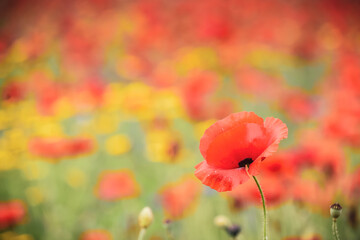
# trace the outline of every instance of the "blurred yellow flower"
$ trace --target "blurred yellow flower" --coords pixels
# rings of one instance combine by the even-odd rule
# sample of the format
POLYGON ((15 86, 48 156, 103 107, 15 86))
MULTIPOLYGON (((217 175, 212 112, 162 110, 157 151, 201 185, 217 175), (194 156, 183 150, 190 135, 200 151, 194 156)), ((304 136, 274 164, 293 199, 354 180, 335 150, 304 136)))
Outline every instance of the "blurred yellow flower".
POLYGON ((11 122, 11 117, 7 111, 2 109, 0 111, 0 130, 4 130, 4 129, 8 128, 11 122))
POLYGON ((12 124, 16 126, 20 126, 26 128, 32 128, 36 125, 39 118, 40 117, 38 112, 37 109, 35 101, 31 100, 25 100, 20 102, 12 109, 11 116, 13 120, 12 119, 12 124))
POLYGON ((48 173, 47 165, 41 164, 40 162, 34 161, 23 161, 21 165, 20 164, 20 169, 24 177, 28 180, 38 180, 44 178, 48 173))
POLYGON ((170 119, 183 117, 185 116, 185 112, 180 97, 173 92, 174 91, 166 90, 161 90, 155 93, 154 96, 150 105, 152 109, 152 112, 157 116, 159 116, 164 117, 170 119))
POLYGON ((34 206, 38 205, 44 201, 44 194, 42 190, 38 187, 34 186, 30 187, 28 187, 25 192, 27 198, 30 204, 34 206))
POLYGON ((18 128, 13 128, 4 132, 3 141, 4 139, 4 144, 6 149, 14 152, 18 152, 25 151, 27 148, 27 137, 22 129, 18 128))
POLYGON ((176 59, 176 68, 179 74, 184 75, 193 70, 206 69, 211 69, 215 67, 218 63, 216 52, 213 49, 205 47, 200 47, 196 48, 186 48, 180 49, 180 50, 176 59))
POLYGON ((9 51, 9 53, 6 60, 12 63, 20 63, 26 60, 28 56, 27 57, 25 42, 21 39, 19 39, 14 42, 9 51))
POLYGON ((206 129, 210 127, 210 126, 216 122, 216 120, 215 119, 212 119, 204 121, 194 124, 196 125, 194 127, 195 135, 197 138, 198 139, 200 139, 203 135, 206 129))
POLYGON ((123 100, 123 95, 122 90, 123 92, 123 86, 119 83, 111 83, 107 85, 104 95, 104 108, 109 111, 120 111, 123 100))
POLYGON ((153 97, 153 89, 145 84, 140 82, 131 83, 124 88, 123 108, 125 112, 131 115, 135 115, 137 117, 141 120, 145 119, 149 119, 155 114, 151 110, 151 104, 153 97))
POLYGON ((113 155, 119 155, 123 154, 127 152, 131 149, 131 143, 129 139, 126 135, 118 134, 119 135, 115 135, 108 138, 105 143, 105 148, 108 154, 113 155))
POLYGON ((14 156, 13 154, 12 154, 8 151, 4 150, 0 150, 0 171, 5 170, 10 170, 16 167, 17 165, 17 160, 14 156))
POLYGON ((59 137, 64 136, 63 130, 61 125, 55 118, 51 117, 40 117, 36 120, 36 124, 33 129, 34 132, 32 133, 36 136, 41 137, 59 137))
POLYGON ((151 161, 158 162, 165 162, 172 163, 178 161, 181 155, 182 151, 182 145, 179 139, 176 134, 170 131, 164 130, 153 130, 147 133, 146 141, 147 141, 146 147, 148 156, 151 161))
POLYGON ((119 124, 119 120, 117 116, 113 114, 110 114, 106 112, 101 112, 94 116, 94 118, 90 125, 90 127, 89 131, 93 131, 98 134, 108 134, 112 133, 116 131, 119 124))
POLYGON ((75 114, 75 109, 73 105, 69 99, 65 97, 63 97, 61 98, 55 102, 54 107, 54 113, 57 119, 64 119, 69 118, 75 114))
POLYGON ((0 234, 0 239, 3 240, 33 240, 34 238, 30 235, 26 234, 22 234, 18 235, 17 233, 9 231, 5 232, 0 234))
POLYGON ((66 180, 67 184, 73 188, 78 188, 82 186, 86 183, 87 178, 85 174, 82 170, 74 168, 72 168, 68 170, 66 174, 66 180))

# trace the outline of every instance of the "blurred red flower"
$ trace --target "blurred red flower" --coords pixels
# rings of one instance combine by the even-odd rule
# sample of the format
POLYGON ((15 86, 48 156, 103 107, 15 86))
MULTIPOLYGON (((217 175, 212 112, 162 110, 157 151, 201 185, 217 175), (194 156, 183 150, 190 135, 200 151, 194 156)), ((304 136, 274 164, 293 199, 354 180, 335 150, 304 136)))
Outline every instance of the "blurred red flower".
POLYGON ((25 85, 19 82, 10 82, 3 86, 2 93, 2 98, 5 102, 14 103, 15 103, 21 100, 25 97, 26 91, 25 85))
POLYGON ((236 186, 250 179, 245 168, 249 166, 248 173, 251 175, 257 175, 262 161, 276 151, 281 140, 287 138, 288 132, 287 126, 280 120, 272 117, 263 119, 252 112, 240 112, 232 114, 225 118, 218 121, 207 129, 200 141, 200 151, 205 160, 196 166, 195 175, 206 185, 220 192, 225 191, 230 191, 236 186))
POLYGON ((71 139, 61 138, 32 138, 29 143, 29 151, 34 155, 39 157, 57 160, 68 157, 72 157, 91 152, 94 148, 94 143, 92 139, 86 138, 75 138, 71 139))
MULTIPOLYGON (((260 205, 262 203, 259 200, 261 197, 260 193, 256 185, 246 182, 242 186, 238 186, 228 193, 230 205, 234 210, 242 209, 250 204, 260 205)), ((288 191, 283 187, 283 183, 281 178, 272 176, 270 177, 268 176, 261 184, 266 200, 266 204, 269 206, 274 206, 283 203, 288 197, 288 191)), ((260 180, 265 178, 263 176, 260 180)))
MULTIPOLYGON (((289 188, 290 190, 294 180, 295 167, 292 161, 291 162, 292 155, 287 152, 283 152, 270 157, 266 161, 262 163, 261 170, 261 176, 260 180, 262 183, 262 187, 266 200, 267 206, 275 206, 280 204, 289 199, 290 193, 289 188)), ((228 194, 231 206, 236 210, 245 207, 249 204, 262 204, 259 200, 261 197, 258 189, 255 184, 251 184, 245 183, 244 185, 236 187, 230 192, 228 194)))
POLYGON ((18 224, 22 222, 25 218, 26 214, 26 210, 25 206, 22 201, 18 200, 10 200, 12 201, 4 202, 0 202, 0 230, 8 228, 18 224))
POLYGON ((160 191, 160 196, 161 202, 165 212, 166 217, 173 220, 175 219, 179 219, 184 217, 191 212, 194 208, 199 197, 201 193, 201 185, 194 178, 190 176, 186 176, 179 181, 165 185, 160 191))
POLYGON ((181 89, 184 103, 186 109, 191 118, 197 120, 201 120, 208 119, 210 114, 209 113, 209 103, 211 96, 216 90, 218 83, 217 76, 208 72, 194 72, 186 79, 184 84, 181 89))
POLYGON ((81 240, 111 240, 113 239, 110 233, 104 230, 89 230, 81 234, 80 239, 81 240))
POLYGON ((125 198, 133 198, 139 195, 140 191, 140 188, 135 178, 133 173, 127 169, 120 170, 110 170, 102 172, 99 178, 94 190, 95 194, 98 198, 103 200, 112 201, 119 200, 125 198))
POLYGON ((332 185, 337 186, 345 172, 346 159, 340 142, 333 139, 324 137, 320 131, 312 130, 304 130, 300 132, 299 142, 297 148, 294 150, 292 158, 290 159, 299 174, 307 170, 314 170, 318 173, 316 177, 321 178, 324 180, 319 182, 322 184, 327 184, 331 183, 332 185))

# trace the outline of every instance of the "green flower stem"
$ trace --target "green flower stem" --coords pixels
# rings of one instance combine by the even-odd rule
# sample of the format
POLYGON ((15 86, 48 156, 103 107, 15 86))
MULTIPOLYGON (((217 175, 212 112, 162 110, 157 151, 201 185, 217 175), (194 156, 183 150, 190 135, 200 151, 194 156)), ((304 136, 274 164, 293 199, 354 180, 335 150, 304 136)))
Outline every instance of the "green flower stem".
POLYGON ((146 228, 141 228, 140 232, 139 233, 138 240, 143 240, 144 237, 146 232, 146 228))
POLYGON ((265 201, 264 195, 260 185, 256 177, 254 175, 253 178, 255 181, 259 190, 262 200, 263 210, 264 217, 263 228, 264 235, 263 240, 268 240, 267 233, 267 217, 265 201))
POLYGON ((337 227, 337 223, 336 218, 333 218, 332 229, 333 235, 335 240, 340 240, 340 239, 337 227))

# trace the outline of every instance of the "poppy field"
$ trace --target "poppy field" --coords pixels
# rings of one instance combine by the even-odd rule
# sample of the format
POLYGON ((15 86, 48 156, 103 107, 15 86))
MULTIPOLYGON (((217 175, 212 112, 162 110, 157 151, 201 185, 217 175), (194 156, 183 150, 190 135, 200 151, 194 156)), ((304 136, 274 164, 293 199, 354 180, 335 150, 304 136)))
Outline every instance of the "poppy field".
POLYGON ((110 0, 50 1, 4 0, 0 4, 0 240, 211 240, 226 239, 249 240, 360 240, 360 3, 352 0, 291 0, 250 1, 236 0, 110 0))

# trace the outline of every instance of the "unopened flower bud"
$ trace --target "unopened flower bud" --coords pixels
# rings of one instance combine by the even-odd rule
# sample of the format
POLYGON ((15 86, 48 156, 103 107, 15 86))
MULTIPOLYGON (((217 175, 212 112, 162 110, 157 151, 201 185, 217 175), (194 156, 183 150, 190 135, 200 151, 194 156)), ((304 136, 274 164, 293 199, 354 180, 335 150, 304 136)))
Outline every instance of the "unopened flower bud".
POLYGON ((138 218, 139 226, 142 228, 148 228, 151 224, 153 220, 153 215, 152 211, 150 207, 146 207, 141 210, 141 211, 138 218))
POLYGON ((331 205, 330 208, 330 215, 334 218, 336 219, 341 215, 342 209, 341 205, 339 203, 335 203, 331 205))
POLYGON ((230 220, 225 216, 223 215, 219 215, 217 216, 216 216, 214 220, 214 224, 219 227, 227 227, 231 225, 231 224, 230 220))
POLYGON ((228 234, 230 236, 234 238, 236 238, 238 234, 239 234, 241 230, 240 226, 233 224, 235 225, 233 225, 226 227, 226 231, 228 234))

